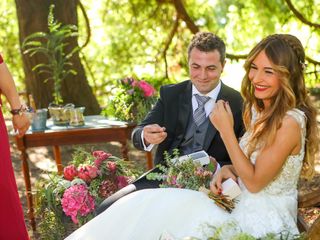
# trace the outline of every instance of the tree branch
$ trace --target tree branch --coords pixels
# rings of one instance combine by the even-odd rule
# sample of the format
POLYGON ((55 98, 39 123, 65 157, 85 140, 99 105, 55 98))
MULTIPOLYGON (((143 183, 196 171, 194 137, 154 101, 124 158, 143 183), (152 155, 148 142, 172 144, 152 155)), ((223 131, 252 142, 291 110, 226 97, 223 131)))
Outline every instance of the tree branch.
POLYGON ((167 79, 168 77, 168 71, 167 54, 167 50, 168 50, 174 36, 177 31, 179 24, 179 15, 178 12, 172 29, 170 32, 165 44, 164 48, 162 52, 162 55, 164 59, 165 63, 165 75, 167 79))
POLYGON ((87 35, 85 43, 79 48, 82 49, 89 43, 91 36, 91 30, 88 16, 87 15, 84 7, 80 0, 77 1, 79 8, 80 6, 81 11, 83 14, 84 20, 85 18, 85 22, 87 33, 87 35))
POLYGON ((310 63, 314 64, 315 65, 320 65, 320 62, 313 59, 307 56, 306 55, 306 60, 310 63))
POLYGON ((285 0, 285 1, 287 4, 289 8, 298 19, 305 24, 306 24, 312 27, 319 28, 320 28, 320 24, 317 24, 310 21, 305 18, 293 5, 291 1, 292 0, 285 0))
POLYGON ((231 59, 229 60, 234 60, 238 61, 242 59, 246 59, 248 55, 244 54, 240 54, 238 55, 234 54, 226 53, 226 58, 231 59))
POLYGON ((181 0, 173 0, 173 3, 177 12, 182 20, 185 22, 189 30, 194 34, 200 31, 199 28, 194 22, 188 14, 181 0))

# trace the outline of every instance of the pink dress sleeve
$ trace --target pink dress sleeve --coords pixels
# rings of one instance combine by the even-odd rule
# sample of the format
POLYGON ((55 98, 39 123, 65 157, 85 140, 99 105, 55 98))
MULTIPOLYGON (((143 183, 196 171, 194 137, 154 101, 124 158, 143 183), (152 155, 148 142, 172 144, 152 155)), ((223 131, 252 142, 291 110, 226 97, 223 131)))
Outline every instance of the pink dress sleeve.
MULTIPOLYGON (((0 64, 4 63, 3 62, 3 59, 1 55, 0 56, 0 64)), ((0 108, 1 106, 1 102, 2 104, 1 97, 1 93, 2 93, 0 88, 0 108)))

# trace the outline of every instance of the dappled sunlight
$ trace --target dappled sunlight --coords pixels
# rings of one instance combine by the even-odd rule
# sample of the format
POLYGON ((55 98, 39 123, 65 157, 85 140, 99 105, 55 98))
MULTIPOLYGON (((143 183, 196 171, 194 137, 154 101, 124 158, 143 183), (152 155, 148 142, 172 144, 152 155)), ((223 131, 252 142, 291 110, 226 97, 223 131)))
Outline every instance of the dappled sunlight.
POLYGON ((29 159, 31 163, 33 163, 36 168, 43 170, 56 170, 55 162, 52 161, 51 157, 49 157, 48 150, 48 149, 44 147, 40 147, 38 148, 34 148, 30 151, 28 153, 29 159))

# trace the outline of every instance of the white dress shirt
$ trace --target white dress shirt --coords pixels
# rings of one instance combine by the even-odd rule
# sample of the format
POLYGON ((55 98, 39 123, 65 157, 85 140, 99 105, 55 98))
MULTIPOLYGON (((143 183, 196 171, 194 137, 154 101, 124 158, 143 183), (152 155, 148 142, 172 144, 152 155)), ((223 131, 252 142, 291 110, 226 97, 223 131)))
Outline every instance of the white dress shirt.
POLYGON ((197 94, 201 96, 206 96, 210 97, 210 100, 205 103, 205 107, 206 117, 211 113, 213 109, 218 95, 221 89, 221 82, 220 80, 218 84, 215 88, 205 95, 200 93, 193 84, 192 87, 192 100, 193 114, 198 107, 198 103, 196 99, 195 94, 197 94))

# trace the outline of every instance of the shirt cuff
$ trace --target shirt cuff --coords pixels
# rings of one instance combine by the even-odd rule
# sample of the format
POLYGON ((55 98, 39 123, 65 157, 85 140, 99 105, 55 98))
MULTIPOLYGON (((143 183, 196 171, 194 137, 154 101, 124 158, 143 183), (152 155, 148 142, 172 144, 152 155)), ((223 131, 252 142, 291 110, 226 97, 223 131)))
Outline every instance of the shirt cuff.
POLYGON ((213 175, 216 175, 219 171, 221 168, 220 164, 217 162, 217 166, 215 172, 214 171, 213 175))
POLYGON ((144 151, 146 151, 150 152, 152 149, 154 145, 155 144, 149 144, 147 147, 144 141, 144 135, 142 130, 141 134, 141 138, 144 149, 144 151))

